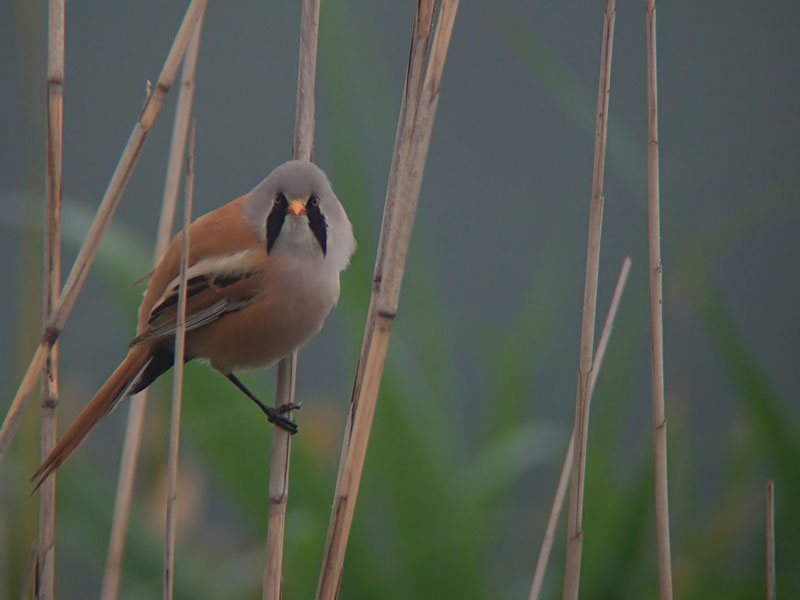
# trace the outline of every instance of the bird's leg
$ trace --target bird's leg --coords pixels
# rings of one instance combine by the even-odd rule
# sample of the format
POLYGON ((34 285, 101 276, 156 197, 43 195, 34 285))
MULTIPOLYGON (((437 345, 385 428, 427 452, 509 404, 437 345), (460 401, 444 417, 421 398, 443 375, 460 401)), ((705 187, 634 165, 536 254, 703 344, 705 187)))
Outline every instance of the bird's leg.
POLYGON ((282 413, 299 406, 284 405, 277 410, 266 405, 262 402, 251 392, 247 388, 232 372, 225 375, 234 385, 256 404, 265 414, 270 422, 292 434, 297 433, 298 425, 286 417, 282 413), (289 408, 284 407, 289 406, 289 408))

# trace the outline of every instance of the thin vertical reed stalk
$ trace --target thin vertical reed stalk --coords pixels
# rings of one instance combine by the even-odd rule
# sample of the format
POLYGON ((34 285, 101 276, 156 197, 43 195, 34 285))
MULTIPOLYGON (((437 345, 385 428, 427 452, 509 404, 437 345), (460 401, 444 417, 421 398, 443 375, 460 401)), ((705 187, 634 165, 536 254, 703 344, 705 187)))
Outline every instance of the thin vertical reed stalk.
POLYGON ((154 267, 165 251, 170 240, 177 207, 177 202, 183 165, 186 157, 186 147, 195 90, 196 71, 205 13, 205 7, 200 13, 192 36, 187 47, 183 62, 183 65, 169 152, 165 182, 162 200, 162 210, 159 221, 154 258, 154 267))
POLYGON ((428 38, 435 2, 422 0, 418 4, 406 83, 392 162, 393 173, 389 177, 381 236, 373 281, 373 288, 362 349, 355 378, 349 417, 347 422, 331 518, 317 593, 317 599, 332 600, 337 597, 342 575, 345 552, 350 530, 373 417, 393 322, 397 313, 406 257, 420 190, 440 89, 441 78, 458 7, 458 0, 443 0, 429 59, 415 62, 414 43, 428 38), (413 97, 411 84, 417 78, 422 81, 419 98, 413 97), (425 76, 413 70, 426 66, 425 76))
MULTIPOLYGON (((267 546, 267 554, 263 578, 262 597, 266 600, 279 600, 282 595, 282 572, 285 523, 289 486, 290 433, 276 427, 273 432, 272 449, 270 468, 267 546)), ((297 368, 297 351, 280 361, 277 379, 275 407, 293 401, 297 368)))
POLYGON ((767 600, 776 600, 776 580, 775 557, 775 530, 774 507, 774 480, 768 480, 766 487, 766 576, 767 600))
POLYGON ((69 317, 95 257, 100 244, 127 185, 145 141, 159 114, 167 93, 172 85, 200 12, 205 8, 207 0, 192 0, 165 61, 157 83, 150 91, 140 116, 131 133, 96 214, 85 241, 80 250, 43 332, 42 340, 36 351, 20 384, 0 430, 0 465, 18 428, 23 411, 41 373, 48 353, 59 337, 69 317))
POLYGON ((651 356, 651 366, 654 442, 655 505, 659 575, 660 600, 672 600, 672 589, 668 496, 667 441, 667 423, 665 413, 664 385, 663 344, 662 270, 660 234, 659 164, 658 147, 657 70, 656 55, 656 13, 654 0, 648 0, 646 7, 648 125, 649 136, 647 150, 648 174, 648 208, 651 336, 652 343, 651 356))
POLYGON ((20 598, 26 600, 31 597, 36 598, 35 594, 36 590, 34 588, 36 576, 36 566, 38 553, 37 551, 36 542, 34 542, 31 547, 28 553, 28 559, 26 562, 25 574, 22 580, 22 585, 20 589, 20 598))
MULTIPOLYGON (((57 300, 61 283, 61 206, 62 184, 63 128, 63 95, 65 66, 64 53, 65 25, 64 0, 49 0, 47 96, 47 114, 46 233, 44 264, 43 323, 45 327, 57 300)), ((54 596, 55 552, 55 503, 56 479, 55 474, 42 484, 40 495, 39 534, 35 596, 43 600, 51 600, 54 596)), ((54 344, 47 356, 42 382, 41 419, 41 446, 42 458, 46 457, 55 446, 57 434, 57 408, 59 396, 58 381, 58 344, 54 344)))
MULTIPOLYGON (((148 391, 145 390, 131 398, 116 493, 108 552, 106 560, 100 598, 104 600, 114 600, 118 597, 125 543, 129 521, 135 475, 147 402, 148 391)), ((203 8, 198 18, 193 35, 187 47, 184 59, 168 161, 167 172, 153 262, 155 267, 169 244, 177 204, 179 183, 185 156, 185 150, 194 93, 196 66, 205 11, 203 8)))
MULTIPOLYGON (((386 251, 386 242, 388 238, 398 190, 398 178, 401 171, 401 164, 405 168, 409 152, 409 143, 414 129, 416 112, 419 105, 421 89, 429 56, 435 6, 435 0, 419 0, 412 31, 409 61, 396 134, 396 139, 387 186, 386 198, 376 259, 375 274, 383 273, 386 251)), ((351 419, 347 419, 336 489, 339 489, 346 453, 346 445, 350 437, 351 419)), ((371 334, 372 298, 366 328, 371 334)), ((356 410, 355 401, 351 399, 351 416, 356 410)), ((362 357, 367 343, 366 332, 362 350, 362 357)), ((377 283, 381 280, 376 275, 377 283)), ((357 369, 357 380, 360 375, 357 369)))
POLYGON ((582 321, 575 420, 574 426, 575 446, 571 478, 566 561, 563 594, 564 600, 577 600, 579 587, 583 536, 582 521, 589 410, 589 383, 593 362, 592 357, 594 338, 598 273, 604 199, 603 188, 611 63, 615 16, 615 0, 608 0, 603 23, 595 137, 593 172, 582 321))
MULTIPOLYGON (((543 538, 528 600, 538 600, 543 583, 555 534, 555 530, 562 510, 574 456, 574 430, 569 441, 556 491, 543 538)), ((623 291, 628 277, 631 265, 631 259, 626 257, 622 265, 609 309, 595 352, 594 364, 591 372, 588 391, 590 404, 596 382, 602 363, 623 291)))
MULTIPOLYGON (((272 446, 270 470, 267 554, 263 578, 262 597, 266 600, 279 600, 282 592, 282 571, 286 512, 288 502, 291 435, 282 429, 275 427, 272 434, 272 446)), ((296 110, 296 122, 292 158, 296 160, 312 160, 315 122, 315 80, 317 57, 320 5, 320 0, 304 0, 302 8, 296 110)), ((297 351, 278 362, 275 402, 276 408, 294 402, 297 367, 297 351)))
MULTIPOLYGON (((399 140, 411 139, 429 54, 436 0, 419 1, 412 31, 409 60, 397 128, 395 148, 392 158, 387 186, 386 198, 395 198, 397 193, 398 176, 401 171, 401 165, 405 165, 408 160, 409 144, 399 144, 399 140)), ((383 220, 378 247, 375 270, 376 274, 382 272, 384 267, 383 262, 386 255, 385 245, 394 209, 394 202, 385 202, 383 220)))
POLYGON ((320 4, 320 0, 303 0, 301 22, 296 111, 296 122, 292 155, 293 159, 311 161, 313 152, 315 121, 315 83, 317 56, 320 4))
POLYGON ((167 469, 167 493, 166 504, 165 539, 164 600, 173 599, 176 526, 177 519, 176 514, 179 442, 184 363, 182 359, 184 355, 186 324, 185 320, 186 304, 186 279, 188 267, 190 242, 190 233, 194 180, 194 164, 196 120, 191 127, 187 157, 184 209, 184 219, 177 313, 177 326, 175 336, 175 341, 172 400, 171 420, 167 469))

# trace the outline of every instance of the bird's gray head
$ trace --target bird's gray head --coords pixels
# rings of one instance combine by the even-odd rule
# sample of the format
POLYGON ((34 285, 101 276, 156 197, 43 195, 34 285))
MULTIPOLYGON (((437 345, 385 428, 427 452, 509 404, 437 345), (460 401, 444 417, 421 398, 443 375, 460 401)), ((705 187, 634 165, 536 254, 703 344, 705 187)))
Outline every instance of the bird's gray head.
POLYGON ((263 239, 268 253, 308 242, 338 271, 344 270, 355 247, 351 224, 342 206, 335 195, 325 173, 309 161, 289 161, 275 168, 267 178, 252 190, 245 198, 245 213, 250 223, 263 239))

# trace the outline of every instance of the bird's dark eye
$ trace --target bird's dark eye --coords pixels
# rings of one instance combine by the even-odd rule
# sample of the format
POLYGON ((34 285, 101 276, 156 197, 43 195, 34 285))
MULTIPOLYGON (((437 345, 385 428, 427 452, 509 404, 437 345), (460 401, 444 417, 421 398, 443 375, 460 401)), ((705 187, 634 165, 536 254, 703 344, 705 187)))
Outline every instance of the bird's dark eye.
POLYGON ((318 206, 320 201, 318 196, 311 196, 309 199, 308 204, 313 207, 314 207, 318 206))
POLYGON ((287 201, 283 193, 279 193, 275 196, 274 203, 275 205, 279 205, 287 203, 287 201))

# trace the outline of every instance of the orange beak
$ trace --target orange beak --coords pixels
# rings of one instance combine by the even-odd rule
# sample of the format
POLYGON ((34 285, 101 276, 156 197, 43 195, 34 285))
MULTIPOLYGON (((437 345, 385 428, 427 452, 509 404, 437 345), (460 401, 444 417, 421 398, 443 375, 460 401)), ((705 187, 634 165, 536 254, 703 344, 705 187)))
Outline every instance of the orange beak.
POLYGON ((305 214, 306 212, 305 204, 302 201, 296 200, 290 203, 288 207, 288 211, 295 216, 299 216, 305 214))

